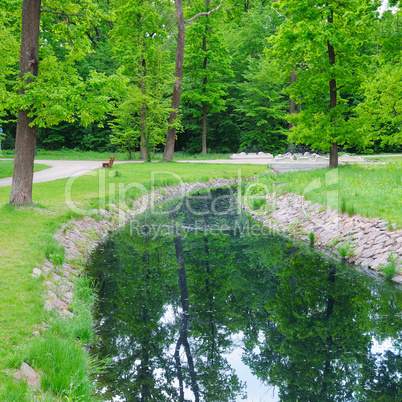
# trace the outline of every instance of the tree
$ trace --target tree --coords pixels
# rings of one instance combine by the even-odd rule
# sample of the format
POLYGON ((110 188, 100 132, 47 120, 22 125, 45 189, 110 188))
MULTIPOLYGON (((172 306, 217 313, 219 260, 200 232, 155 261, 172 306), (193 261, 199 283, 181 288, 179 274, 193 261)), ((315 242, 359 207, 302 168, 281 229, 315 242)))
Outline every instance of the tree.
MULTIPOLYGON (((16 37, 21 35, 19 31, 20 25, 18 22, 20 18, 21 6, 17 2, 11 1, 0 7, 0 53, 2 56, 0 60, 0 118, 7 114, 7 100, 9 96, 8 90, 9 82, 8 76, 13 76, 17 74, 16 67, 18 63, 19 42, 16 37)), ((0 120, 1 124, 4 122, 0 120)))
POLYGON ((271 54, 279 60, 286 72, 295 71, 297 80, 286 89, 291 98, 301 105, 300 113, 292 115, 291 119, 295 124, 289 135, 291 141, 308 144, 315 148, 330 150, 330 167, 337 167, 338 163, 337 145, 342 145, 346 147, 354 144, 364 146, 369 142, 368 137, 357 133, 352 127, 350 118, 354 112, 354 107, 348 104, 348 97, 357 93, 367 66, 366 61, 362 54, 363 45, 369 40, 375 20, 378 3, 366 0, 328 1, 313 1, 307 0, 297 2, 282 0, 276 3, 278 11, 286 17, 286 21, 278 28, 278 33, 272 40, 273 48, 271 54))
POLYGON ((41 10, 41 0, 23 0, 22 7, 20 73, 18 84, 19 92, 18 97, 11 92, 8 107, 18 112, 13 179, 9 204, 17 206, 32 203, 33 164, 36 151, 36 126, 44 127, 57 124, 63 121, 79 121, 84 125, 101 120, 111 106, 109 101, 119 80, 109 79, 103 74, 92 71, 86 82, 78 75, 75 62, 91 51, 91 40, 86 34, 92 22, 107 17, 106 13, 92 0, 88 0, 78 3, 72 1, 63 3, 63 10, 58 2, 45 3, 41 10), (40 26, 41 21, 44 28, 40 36, 40 26), (40 72, 39 65, 44 66, 40 72))
POLYGON ((355 120, 357 131, 362 135, 367 132, 371 135, 373 140, 380 143, 381 149, 388 145, 391 148, 402 144, 402 89, 400 83, 400 79, 402 72, 401 62, 402 60, 402 52, 400 46, 402 35, 399 27, 402 11, 399 10, 394 13, 390 11, 384 12, 378 24, 377 37, 378 54, 373 57, 374 60, 371 74, 367 78, 363 84, 364 101, 357 106, 358 116, 355 120))
MULTIPOLYGON (((225 41, 224 32, 218 27, 222 26, 224 21, 220 12, 215 14, 203 16, 189 25, 187 31, 186 52, 185 57, 183 103, 187 106, 187 113, 191 113, 195 118, 201 118, 202 134, 201 148, 203 154, 207 154, 207 115, 211 114, 215 114, 226 109, 226 101, 228 80, 232 75, 230 63, 230 57, 225 41)), ((199 2, 197 9, 204 8, 209 12, 210 1, 199 2)))
POLYGON ((129 3, 122 1, 116 0, 113 2, 115 17, 112 39, 114 50, 122 68, 123 73, 128 79, 128 85, 136 88, 127 89, 122 96, 122 101, 115 113, 117 120, 112 122, 114 129, 113 141, 118 142, 122 141, 132 148, 138 143, 140 147, 140 158, 148 160, 152 146, 165 142, 163 136, 159 135, 161 130, 166 133, 167 125, 167 117, 170 111, 167 102, 167 88, 170 83, 171 67, 168 51, 168 31, 166 27, 170 22, 170 3, 162 0, 157 2, 143 1, 134 1, 129 3))
MULTIPOLYGON (((30 110, 21 108, 18 112, 13 178, 10 197, 10 205, 19 205, 30 204, 32 201, 32 188, 34 159, 36 151, 36 134, 35 129, 32 125, 32 118, 28 116, 30 110)), ((22 7, 22 25, 21 34, 20 67, 20 76, 21 80, 25 80, 29 77, 36 77, 38 74, 38 68, 39 60, 38 56, 39 42, 39 30, 41 10, 41 0, 23 0, 22 7)), ((22 87, 20 92, 25 93, 22 87)))
POLYGON ((177 125, 178 110, 180 105, 181 90, 183 69, 183 68, 185 37, 185 27, 183 9, 183 4, 182 0, 175 0, 175 7, 178 31, 177 36, 177 44, 175 62, 175 79, 171 103, 171 110, 169 118, 169 125, 167 130, 163 161, 165 162, 173 160, 177 125))
POLYGON ((241 125, 242 131, 240 135, 240 149, 247 149, 254 152, 259 151, 272 152, 285 151, 287 147, 287 142, 286 131, 287 127, 286 120, 286 109, 288 105, 288 101, 281 92, 284 87, 281 77, 275 74, 276 68, 270 59, 263 57, 260 60, 256 59, 251 59, 249 63, 248 70, 244 74, 244 82, 240 83, 239 86, 241 97, 238 101, 236 111, 242 115, 241 125))
POLYGON ((250 152, 264 151, 269 152, 283 152, 286 148, 287 143, 286 134, 286 97, 281 93, 285 85, 285 80, 282 74, 278 74, 274 59, 266 53, 269 38, 276 33, 283 20, 274 10, 270 1, 263 4, 257 4, 247 10, 239 20, 231 23, 227 35, 232 62, 234 77, 230 82, 228 100, 229 118, 236 129, 231 129, 231 139, 234 143, 233 134, 237 132, 237 136, 239 140, 236 151, 240 150, 250 152))
POLYGON ((177 121, 180 102, 182 81, 184 56, 185 34, 185 22, 189 23, 193 20, 203 15, 207 16, 218 10, 221 5, 221 3, 214 9, 210 11, 198 13, 188 20, 184 21, 183 6, 182 0, 175 0, 176 17, 178 29, 176 54, 175 61, 175 80, 171 104, 171 110, 169 120, 169 125, 167 131, 163 160, 165 162, 173 160, 177 126, 178 122, 177 121))

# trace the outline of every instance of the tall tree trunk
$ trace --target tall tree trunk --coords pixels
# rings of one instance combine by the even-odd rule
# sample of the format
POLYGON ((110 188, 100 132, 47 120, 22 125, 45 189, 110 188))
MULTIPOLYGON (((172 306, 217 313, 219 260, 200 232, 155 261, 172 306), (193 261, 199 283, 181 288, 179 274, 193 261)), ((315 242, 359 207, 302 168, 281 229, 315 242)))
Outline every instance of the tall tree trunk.
POLYGON ((180 395, 180 402, 185 401, 184 396, 184 386, 180 356, 180 349, 182 345, 184 347, 189 368, 191 384, 195 399, 195 402, 199 402, 200 399, 199 394, 199 387, 197 381, 197 377, 195 369, 194 362, 188 340, 188 322, 190 317, 189 308, 190 310, 188 288, 186 275, 182 237, 175 226, 174 231, 175 235, 174 240, 177 262, 179 266, 178 271, 179 286, 181 297, 181 302, 183 313, 182 325, 179 338, 176 344, 175 353, 174 355, 176 363, 176 367, 178 375, 180 395))
MULTIPOLYGON (((320 392, 320 396, 322 396, 322 400, 326 399, 327 393, 328 384, 330 380, 331 370, 331 352, 333 341, 333 337, 331 333, 329 333, 326 338, 327 358, 324 363, 323 378, 324 379, 322 385, 320 392)), ((326 318, 329 319, 333 314, 334 309, 335 305, 335 300, 332 294, 333 289, 329 288, 326 313, 326 318)), ((329 270, 328 281, 331 283, 335 283, 336 277, 336 267, 334 264, 330 264, 329 270)))
POLYGON ((177 119, 180 103, 183 68, 183 67, 185 36, 185 27, 182 0, 175 0, 176 15, 178 27, 177 47, 176 51, 175 70, 175 81, 172 98, 171 105, 172 110, 170 114, 165 146, 163 160, 165 162, 173 160, 176 134, 176 128, 171 126, 177 119))
MULTIPOLYGON (((296 113, 296 104, 294 100, 292 99, 290 99, 290 104, 289 111, 290 115, 296 113)), ((290 85, 292 85, 295 81, 296 83, 296 75, 294 70, 292 68, 291 72, 290 81, 290 85)), ((294 122, 290 122, 289 125, 289 129, 291 130, 294 126, 294 122)))
MULTIPOLYGON (((140 117, 141 124, 140 122, 140 159, 148 161, 149 150, 147 144, 148 142, 146 136, 146 105, 144 100, 141 110, 140 117)), ((144 97, 146 92, 145 78, 147 73, 146 70, 146 60, 142 58, 141 63, 141 77, 138 85, 144 97)), ((142 45, 145 46, 145 44, 142 45)))
MULTIPOLYGON (((203 48, 204 56, 203 65, 203 69, 205 73, 203 81, 203 87, 202 91, 205 96, 206 93, 206 87, 208 80, 207 70, 207 66, 208 60, 206 55, 207 47, 207 34, 210 29, 207 23, 205 29, 205 34, 203 38, 203 48)), ((202 152, 205 156, 207 153, 207 106, 204 100, 202 105, 203 109, 202 133, 202 152)), ((209 9, 210 1, 206 0, 206 10, 208 13, 209 9)), ((205 17, 208 19, 208 16, 205 17)))
MULTIPOLYGON (((329 83, 330 91, 330 113, 332 114, 332 109, 334 109, 337 105, 336 79, 332 78, 329 83)), ((329 166, 334 168, 338 168, 338 154, 336 141, 331 144, 330 155, 330 159, 329 166)), ((335 53, 333 45, 327 39, 327 43, 329 60, 331 66, 335 65, 335 53)), ((333 11, 332 9, 330 15, 328 18, 328 23, 333 24, 333 11)), ((331 124, 334 123, 333 116, 331 116, 331 124)))
POLYGON ((202 105, 203 109, 203 113, 202 128, 202 152, 205 156, 207 153, 207 106, 205 102, 204 101, 202 105))
MULTIPOLYGON (((32 189, 34 160, 36 152, 36 131, 35 127, 29 127, 33 120, 28 117, 29 110, 20 110, 18 113, 15 149, 14 168, 10 199, 10 205, 18 206, 32 203, 32 189)), ((20 52, 20 78, 22 79, 27 73, 31 73, 34 77, 38 75, 38 55, 41 0, 23 0, 22 7, 21 51, 20 52)))

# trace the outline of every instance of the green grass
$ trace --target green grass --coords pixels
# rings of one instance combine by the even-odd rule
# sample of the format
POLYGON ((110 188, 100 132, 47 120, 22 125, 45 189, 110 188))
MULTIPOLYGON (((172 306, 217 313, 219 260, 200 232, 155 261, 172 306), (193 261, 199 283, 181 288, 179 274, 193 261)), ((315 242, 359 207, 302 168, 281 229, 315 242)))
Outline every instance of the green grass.
POLYGON ((311 171, 281 174, 282 175, 266 175, 263 181, 272 188, 280 188, 282 192, 300 193, 307 199, 325 205, 342 212, 346 212, 350 215, 357 214, 372 218, 379 217, 397 225, 397 227, 402 227, 402 163, 390 163, 386 165, 356 165, 341 167, 335 170, 327 169, 319 169, 311 171))
MULTIPOLYGON (((32 332, 40 328, 41 324, 45 319, 42 294, 44 290, 41 280, 30 276, 34 267, 43 265, 45 255, 60 261, 64 258, 63 251, 53 242, 53 235, 64 223, 78 214, 67 207, 66 200, 70 199, 76 208, 84 210, 105 204, 109 201, 118 202, 118 194, 128 202, 130 197, 137 197, 144 191, 158 185, 173 184, 183 181, 204 181, 214 178, 244 177, 257 175, 267 168, 263 166, 243 165, 188 164, 171 162, 173 163, 131 164, 116 165, 110 170, 99 170, 71 180, 65 179, 50 182, 33 184, 33 197, 36 206, 15 209, 8 206, 10 187, 0 187, 0 211, 1 221, 0 256, 0 400, 26 400, 21 396, 9 399, 8 394, 19 395, 22 387, 13 385, 13 381, 2 370, 9 368, 18 368, 24 359, 38 368, 45 369, 54 365, 61 376, 67 376, 61 363, 54 363, 51 357, 45 362, 39 357, 46 351, 59 360, 64 358, 60 349, 69 350, 81 367, 91 365, 77 351, 72 340, 78 338, 88 341, 91 336, 90 330, 91 318, 88 314, 88 307, 80 310, 84 303, 79 302, 72 305, 78 320, 67 326, 57 321, 52 323, 43 343, 32 336, 32 332), (24 347, 33 342, 32 348, 24 347)), ((46 383, 49 391, 66 396, 62 379, 55 379, 56 372, 50 373, 46 383)), ((83 376, 77 380, 80 384, 77 389, 89 389, 83 376)))
MULTIPOLYGON (((110 152, 78 151, 68 149, 56 151, 48 151, 39 149, 36 159, 59 160, 108 160, 112 154, 115 156, 117 161, 125 161, 130 159, 128 153, 118 152, 110 152)), ((175 152, 175 160, 200 160, 223 159, 228 159, 231 154, 209 153, 207 155, 201 154, 191 154, 184 152, 175 152)), ((2 157, 7 158, 12 158, 14 155, 14 151, 8 150, 3 150, 2 157)), ((154 160, 162 160, 163 153, 155 153, 153 159, 154 160)), ((139 152, 136 152, 136 159, 139 159, 139 152)))
POLYGON ((391 156, 385 157, 380 155, 372 158, 367 158, 368 161, 377 161, 383 163, 398 162, 402 162, 402 156, 391 156))
MULTIPOLYGON (((13 161, 10 161, 0 160, 0 178, 12 177, 13 173, 13 161)), ((35 164, 34 167, 34 172, 35 172, 50 168, 51 167, 41 164, 35 164)))

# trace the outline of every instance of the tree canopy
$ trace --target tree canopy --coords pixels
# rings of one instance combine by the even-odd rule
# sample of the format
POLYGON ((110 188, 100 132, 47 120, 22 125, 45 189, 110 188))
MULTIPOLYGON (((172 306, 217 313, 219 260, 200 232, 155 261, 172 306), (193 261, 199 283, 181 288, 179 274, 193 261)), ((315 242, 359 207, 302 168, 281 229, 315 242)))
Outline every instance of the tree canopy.
POLYGON ((402 149, 400 63, 400 1, 389 2, 392 9, 381 8, 378 1, 360 0, 245 2, 198 0, 191 3, 179 0, 182 13, 177 14, 176 4, 164 0, 150 1, 91 0, 78 1, 36 0, 40 7, 37 68, 30 72, 21 70, 18 59, 23 37, 33 36, 22 27, 21 6, 31 1, 3 1, 0 7, 0 46, 3 56, 0 62, 0 123, 4 131, 3 148, 14 148, 18 112, 27 111, 27 124, 35 133, 29 155, 38 148, 57 149, 62 147, 89 150, 125 150, 134 158, 139 150, 139 157, 148 160, 154 152, 162 151, 169 137, 169 161, 175 150, 194 152, 236 152, 240 151, 282 153, 290 146, 299 144, 326 152, 330 151, 334 167, 338 148, 355 151, 398 151, 402 149), (180 37, 183 61, 177 60, 177 41, 180 37), (171 100, 180 83, 182 96, 171 100))

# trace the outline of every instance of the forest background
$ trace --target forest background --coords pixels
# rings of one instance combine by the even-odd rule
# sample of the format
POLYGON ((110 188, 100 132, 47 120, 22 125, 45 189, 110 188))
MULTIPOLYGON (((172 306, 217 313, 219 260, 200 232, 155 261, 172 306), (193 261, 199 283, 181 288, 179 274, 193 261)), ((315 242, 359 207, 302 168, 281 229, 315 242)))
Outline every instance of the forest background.
MULTIPOLYGON (((266 151, 276 154, 285 152, 291 145, 300 144, 326 151, 334 143, 353 152, 402 152, 402 99, 401 72, 402 44, 400 1, 392 1, 388 10, 378 2, 365 0, 327 1, 302 0, 298 2, 288 0, 272 1, 196 0, 182 3, 185 23, 185 41, 181 100, 178 119, 173 122, 177 136, 175 149, 193 153, 214 151, 222 153, 266 151), (195 14, 214 11, 189 21, 195 14)), ((27 109, 36 127, 36 148, 49 150, 68 149, 110 151, 125 150, 133 157, 141 149, 140 157, 147 159, 155 152, 164 150, 175 77, 175 55, 178 35, 175 3, 165 0, 149 1, 97 0, 73 1, 43 0, 41 7, 39 61, 39 75, 21 83, 18 64, 21 32, 21 1, 3 0, 0 6, 0 100, 0 121, 3 149, 14 149, 17 110, 27 109)))

